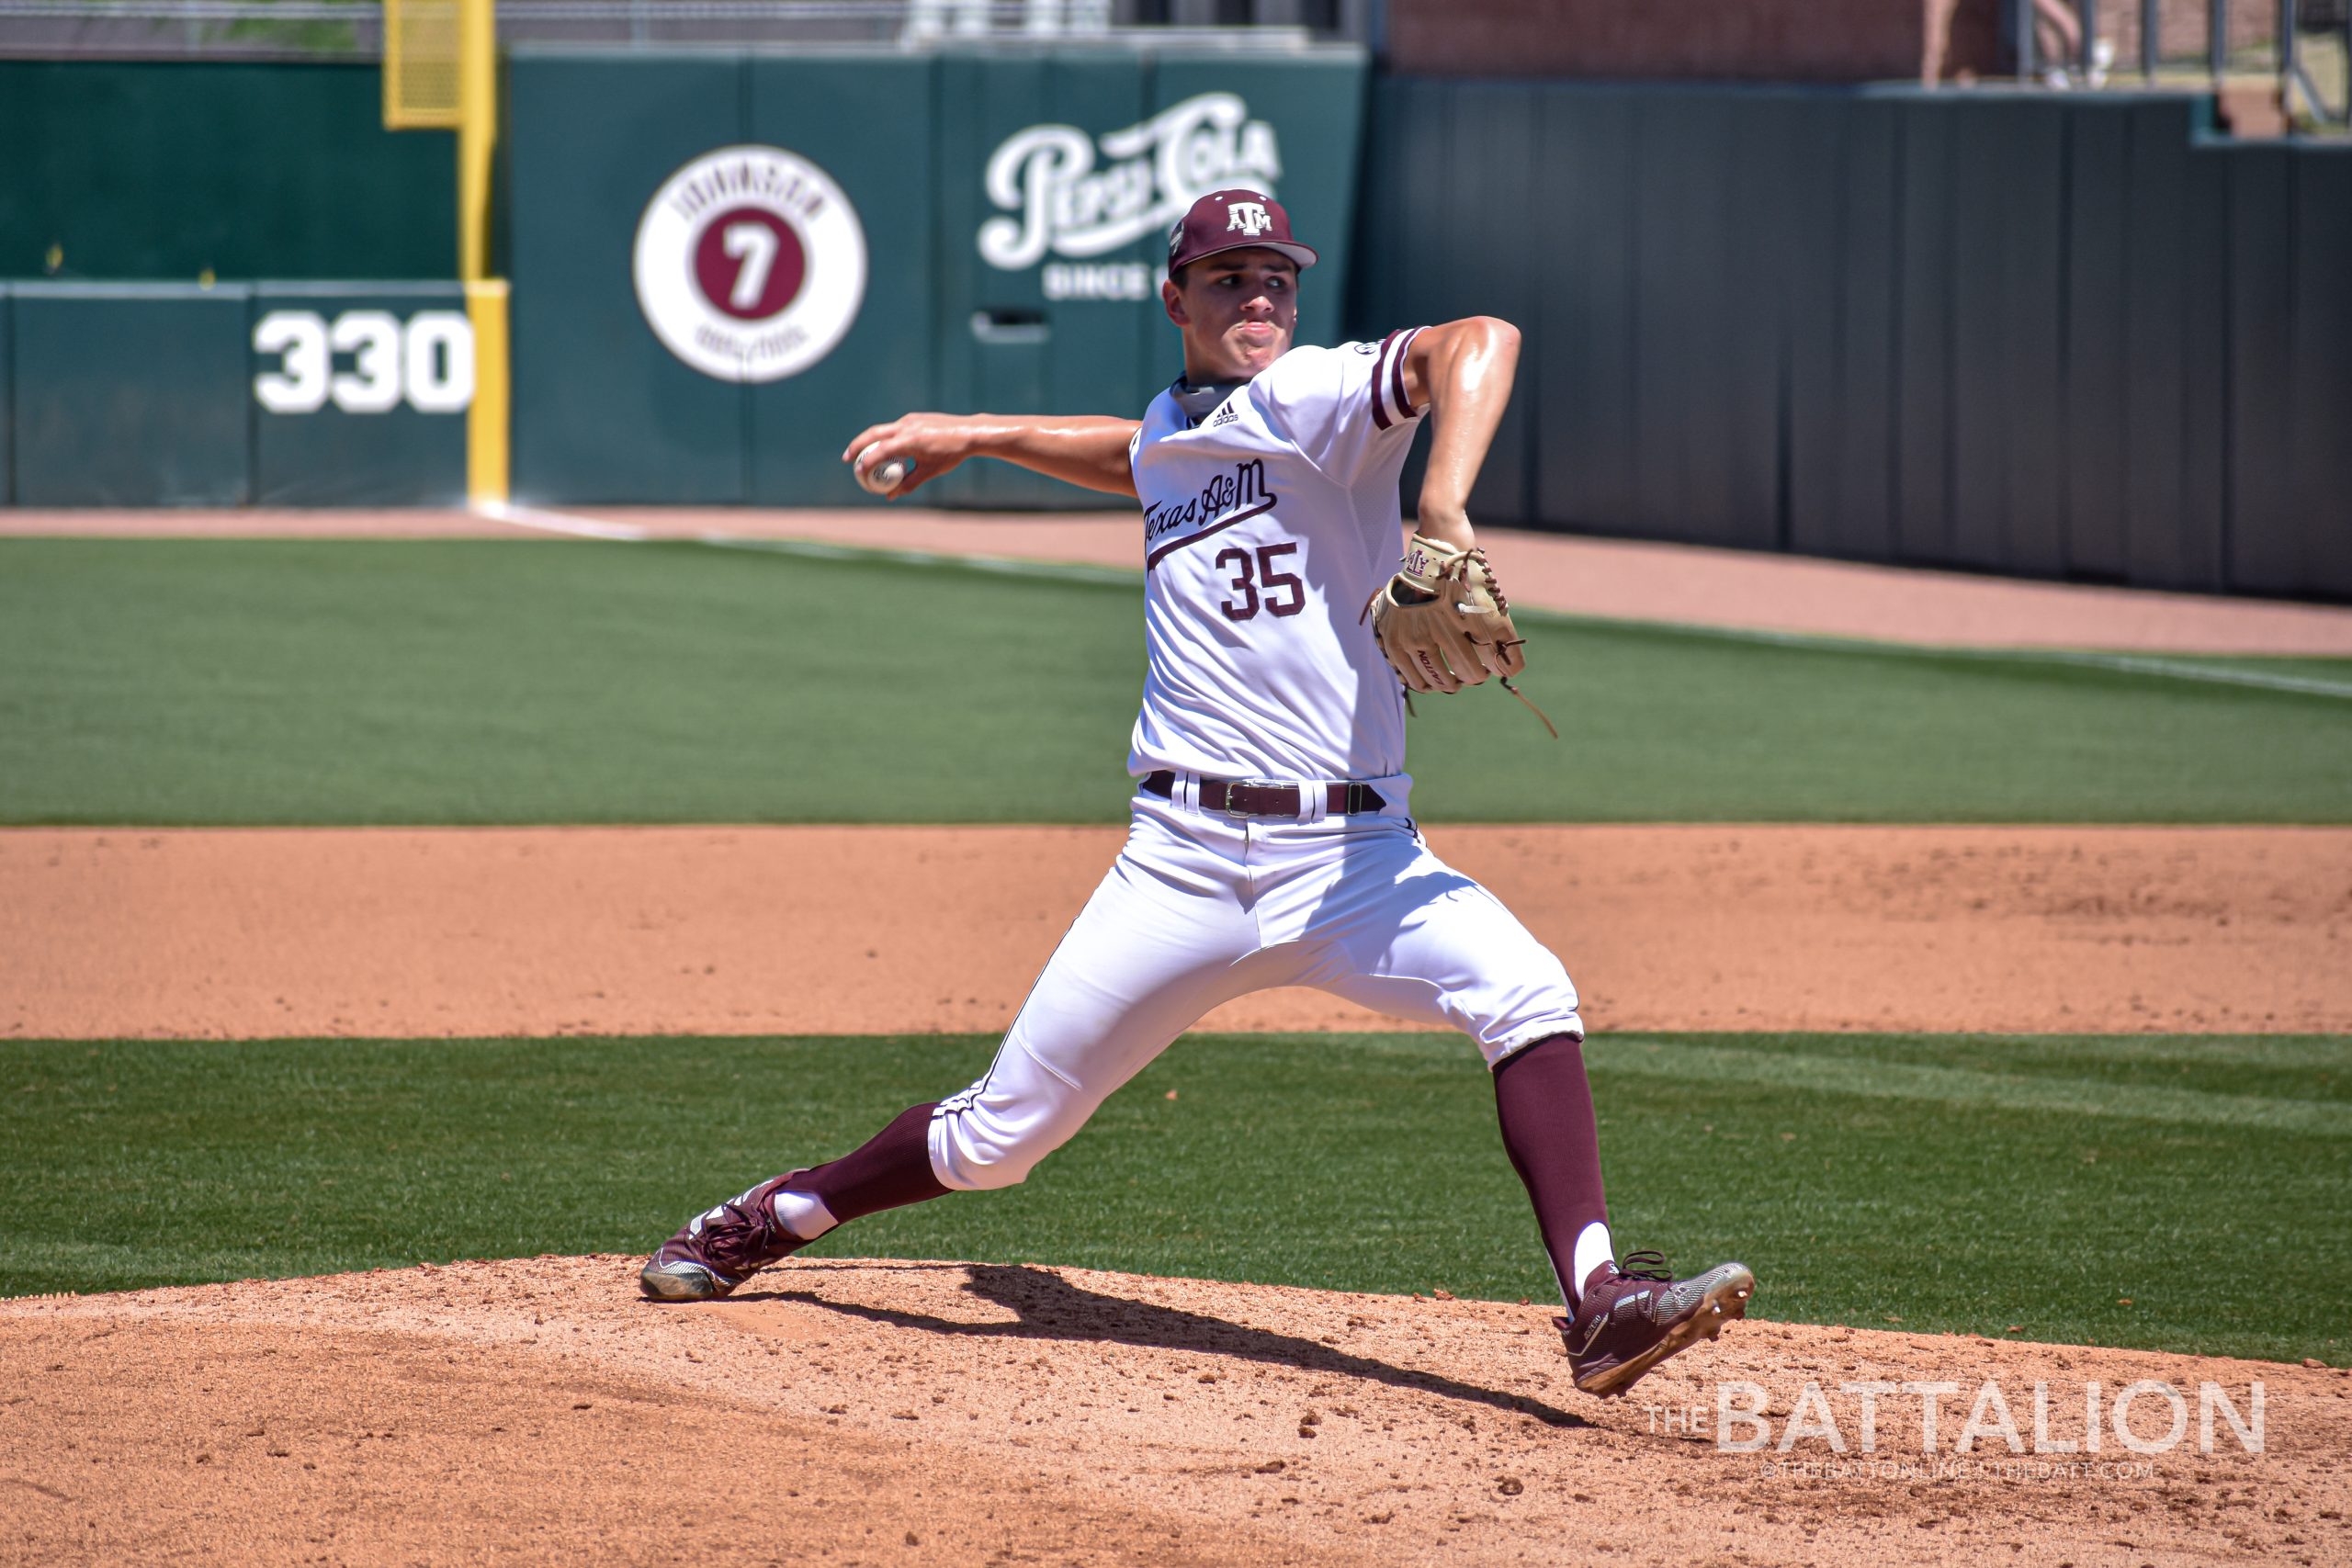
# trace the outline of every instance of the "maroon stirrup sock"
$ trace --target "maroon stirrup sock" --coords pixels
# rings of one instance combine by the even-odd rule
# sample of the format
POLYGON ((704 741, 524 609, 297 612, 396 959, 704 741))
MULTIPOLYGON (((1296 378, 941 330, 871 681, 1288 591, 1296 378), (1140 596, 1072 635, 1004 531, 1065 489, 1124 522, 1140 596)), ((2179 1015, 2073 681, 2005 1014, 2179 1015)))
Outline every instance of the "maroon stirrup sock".
POLYGON ((936 1102, 910 1107, 857 1150, 812 1169, 788 1189, 817 1198, 836 1221, 843 1224, 866 1215, 934 1198, 949 1191, 932 1172, 928 1145, 928 1128, 936 1102))
POLYGON ((1608 1223, 1594 1109, 1578 1037, 1565 1033, 1545 1038, 1506 1057, 1494 1071, 1499 1123, 1506 1150, 1532 1201, 1545 1247, 1573 1309, 1582 1281, 1572 1277, 1575 1245, 1588 1224, 1608 1223))

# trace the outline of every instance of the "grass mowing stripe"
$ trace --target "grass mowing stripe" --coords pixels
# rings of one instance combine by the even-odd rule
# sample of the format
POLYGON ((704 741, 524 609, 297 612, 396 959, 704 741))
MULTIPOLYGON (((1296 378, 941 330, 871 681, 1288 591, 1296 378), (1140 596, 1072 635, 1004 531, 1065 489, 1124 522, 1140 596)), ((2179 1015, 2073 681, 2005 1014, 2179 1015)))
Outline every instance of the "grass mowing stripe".
MULTIPOLYGON (((866 559, 775 561, 683 543, 0 540, 0 823, 96 825, 628 822, 1121 822, 1130 790, 1123 767, 1143 665, 1135 581, 1060 581, 866 559)), ((2280 692, 2141 678, 2114 671, 1919 652, 1825 651, 1531 617, 1532 693, 1564 726, 1561 744, 1494 688, 1422 703, 1409 731, 1417 810, 1433 821, 2352 822, 2352 707, 2280 692)))
POLYGON ((2217 1098, 2252 1098, 2317 1106, 2352 1106, 2352 1049, 2335 1036, 2019 1036, 1991 1034, 1943 1034, 1915 1036, 1746 1033, 1732 1036, 1662 1032, 1604 1036, 1594 1048, 1607 1051, 1635 1041, 1683 1047, 1732 1045, 1752 1056, 1775 1053, 1812 1058, 1829 1073, 1841 1062, 1964 1068, 2007 1080, 2032 1078, 2095 1087, 2103 1095, 2109 1088, 2189 1090, 2217 1098))
POLYGON ((2095 1080, 2021 1076, 1967 1068, 1895 1062, 1860 1062, 1848 1055, 1776 1054, 1682 1042, 1664 1044, 1624 1035, 1592 1043, 1591 1056, 1614 1071, 1923 1101, 1965 1110, 1990 1108, 2300 1133, 2325 1138, 2352 1138, 2352 1105, 2203 1091, 2165 1086, 2130 1086, 2095 1080))
MULTIPOLYGON (((2202 660, 2067 649, 1990 649, 1959 645, 1920 645, 1818 634, 1659 620, 1636 621, 1522 605, 1514 619, 1590 626, 1638 626, 1683 636, 1883 657, 1908 653, 1932 657, 2061 664, 2168 679, 2210 682, 2338 700, 2352 700, 2352 682, 2297 671, 2290 660, 2251 660, 2236 664, 2219 655, 2202 660)), ((713 548, 751 550, 810 559, 881 561, 1067 581, 1132 582, 1141 580, 1141 568, 1114 568, 991 556, 741 536, 714 531, 681 536, 538 508, 492 503, 483 513, 503 522, 597 540, 636 542, 679 539, 713 548)), ((2313 660, 2312 664, 2342 667, 2345 660, 2313 660)))
MULTIPOLYGON (((689 1213, 784 1166, 836 1152, 899 1110, 969 1080, 995 1048, 992 1037, 870 1039, 0 1043, 0 1280, 12 1293, 291 1274, 468 1257, 647 1249, 689 1213)), ((2193 1039, 1704 1035, 1596 1047, 1592 1070, 1620 1245, 1662 1247, 1685 1266, 1737 1255, 1759 1270, 1761 1316, 1984 1333, 2344 1363, 2340 1305, 2352 1290, 2352 1167, 2342 1133, 2243 1120, 2207 1103, 2203 1121, 2081 1113, 2098 1083, 2038 1100, 1982 1072, 1975 1100, 1880 1091, 1920 1061, 2007 1048, 2153 1075, 2198 1044, 2193 1039), (1801 1073, 1672 1071, 1676 1051, 1696 1060, 1799 1061, 1801 1073)), ((1019 1190, 958 1196, 859 1223, 816 1251, 1053 1263, 1324 1287, 1543 1299, 1551 1287, 1523 1198, 1498 1146, 1489 1083, 1469 1045, 1448 1036, 1191 1036, 1163 1055, 1019 1190)), ((2262 1042, 2320 1066, 2352 1055, 2352 1040, 2262 1042)))
POLYGON ((1761 628, 1587 615, 1539 608, 1514 611, 1514 620, 1654 631, 1685 637, 1882 658, 1915 657, 1940 660, 2055 665, 2162 679, 2219 683, 2333 700, 2352 700, 2352 681, 2329 678, 2344 670, 2346 660, 2324 658, 2302 661, 2273 658, 2235 660, 2221 655, 2188 658, 2056 648, 1988 648, 1962 645, 1906 643, 1761 628))

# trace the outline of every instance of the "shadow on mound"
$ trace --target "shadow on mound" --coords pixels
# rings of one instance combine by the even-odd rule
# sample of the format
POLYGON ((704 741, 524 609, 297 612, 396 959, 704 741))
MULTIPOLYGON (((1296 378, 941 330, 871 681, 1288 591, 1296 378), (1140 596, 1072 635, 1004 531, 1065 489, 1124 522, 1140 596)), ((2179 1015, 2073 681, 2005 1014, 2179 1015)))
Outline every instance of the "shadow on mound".
POLYGON ((1084 1290, 1048 1271, 1029 1266, 954 1265, 968 1271, 965 1291, 1018 1314, 1016 1323, 966 1323, 900 1310, 827 1300, 810 1290, 736 1295, 735 1302, 768 1300, 803 1303, 842 1314, 942 1335, 1023 1339, 1091 1341, 1217 1355, 1383 1383, 1518 1414, 1560 1427, 1588 1427, 1588 1420, 1535 1399, 1351 1354, 1311 1339, 1243 1325, 1216 1316, 1084 1290))

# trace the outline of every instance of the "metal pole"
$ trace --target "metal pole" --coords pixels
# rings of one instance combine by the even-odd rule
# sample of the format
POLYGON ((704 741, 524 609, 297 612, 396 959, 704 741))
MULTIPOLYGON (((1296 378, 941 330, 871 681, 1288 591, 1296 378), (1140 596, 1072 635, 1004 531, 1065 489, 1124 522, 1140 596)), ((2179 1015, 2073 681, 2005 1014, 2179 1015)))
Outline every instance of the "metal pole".
POLYGON ((2098 33, 2098 0, 2076 0, 2079 17, 2079 59, 2077 64, 2081 85, 2087 86, 2092 84, 2097 68, 2096 51, 2098 33))
POLYGON ((2209 14, 2209 56, 2210 71, 2213 85, 2218 89, 2226 73, 2228 59, 2229 0, 2211 0, 2209 14))
POLYGON ((496 31, 494 0, 460 0, 458 17, 459 276, 465 286, 467 316, 473 334, 475 389, 467 415, 468 494, 472 502, 503 502, 508 497, 511 404, 509 389, 508 294, 505 281, 490 276, 491 182, 497 129, 496 31))
POLYGON ((2010 0, 2010 12, 2013 21, 2018 79, 2029 83, 2035 79, 2035 16, 2034 0, 2010 0))
POLYGON ((2142 0, 2140 52, 2142 74, 2145 80, 2153 82, 2158 69, 2161 54, 2162 0, 2142 0))
POLYGON ((2294 113, 2297 62, 2297 0, 2279 0, 2277 51, 2278 69, 2281 109, 2291 123, 2294 113))
POLYGON ((458 124, 458 273, 461 281, 475 282, 490 278, 491 182, 496 134, 496 55, 494 0, 460 0, 458 10, 458 80, 459 116, 458 124))

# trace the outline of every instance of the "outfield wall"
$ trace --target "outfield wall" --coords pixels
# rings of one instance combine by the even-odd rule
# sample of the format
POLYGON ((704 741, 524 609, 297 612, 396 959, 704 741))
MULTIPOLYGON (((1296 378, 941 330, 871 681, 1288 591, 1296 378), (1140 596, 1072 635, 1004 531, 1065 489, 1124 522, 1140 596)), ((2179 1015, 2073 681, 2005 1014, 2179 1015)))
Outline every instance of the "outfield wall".
POLYGON ((1599 86, 1387 79, 1374 85, 1353 323, 1360 332, 1484 310, 1527 330, 1520 393, 1472 504, 1487 520, 1654 538, 2170 588, 2352 596, 2352 145, 2232 141, 2210 135, 2208 101, 2188 96, 1599 86))
MULTIPOLYGON (((861 498, 839 452, 857 428, 914 408, 1136 412, 1182 367, 1158 299, 1169 227, 1197 194, 1227 185, 1272 190, 1321 254, 1301 321, 1310 340, 1335 334, 1347 288, 1365 70, 1361 52, 1337 49, 1303 56, 1191 58, 1096 51, 786 57, 718 51, 621 55, 517 50, 508 64, 509 274, 514 283, 514 489, 527 500, 826 505, 861 498), (748 316, 729 297, 795 260, 807 269, 802 294, 775 316, 748 316), (844 325, 822 298, 848 285, 852 248, 862 248, 862 286, 844 325), (804 244, 762 238, 777 212, 804 244), (834 330, 839 339, 806 365, 791 364, 834 330)), ((924 493, 945 504, 1027 507, 1097 504, 1072 488, 996 465, 970 465, 924 493)))
POLYGON ((381 124, 381 74, 372 64, 0 60, 0 278, 80 281, 283 277, 426 279, 456 276, 455 140, 450 132, 387 132, 381 124))
POLYGON ((458 504, 466 498, 466 413, 474 391, 472 336, 459 284, 392 281, 350 283, 163 284, 0 284, 0 497, 26 507, 458 504))
MULTIPOLYGON (((1488 521, 1858 558, 2189 589, 2352 595, 2352 145, 2222 140, 2199 96, 1371 79, 1358 51, 1250 58, 996 48, 914 54, 517 51, 506 63, 496 268, 512 278, 513 489, 526 502, 798 504, 860 502, 838 450, 858 425, 914 408, 1135 412, 1177 368, 1156 295, 1166 221, 1200 189, 1272 186, 1324 258, 1305 290, 1302 337, 1320 342, 1483 310, 1527 330, 1522 381, 1474 503, 1488 521)), ((69 273, 389 278, 453 271, 453 152, 444 133, 385 134, 367 67, 0 62, 0 276, 69 273)), ((21 283, 0 327, 0 500, 19 503, 446 500, 450 418, 382 395, 379 322, 338 325, 374 285, 335 283, 322 401, 282 414, 262 389, 311 338, 256 345, 270 284, 131 297, 78 284, 21 283)), ((1083 506, 1083 493, 992 465, 969 465, 927 493, 948 506, 1083 506)))

